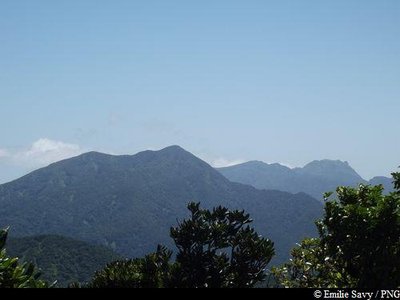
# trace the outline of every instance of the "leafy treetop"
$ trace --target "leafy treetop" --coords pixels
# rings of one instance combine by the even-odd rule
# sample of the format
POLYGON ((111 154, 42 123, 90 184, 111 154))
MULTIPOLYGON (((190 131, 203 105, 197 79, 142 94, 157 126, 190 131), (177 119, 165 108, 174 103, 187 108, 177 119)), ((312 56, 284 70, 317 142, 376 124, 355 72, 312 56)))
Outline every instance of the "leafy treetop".
POLYGON ((8 234, 8 230, 0 230, 0 288, 46 288, 50 286, 46 282, 39 280, 40 274, 36 272, 35 267, 31 264, 20 264, 18 258, 11 258, 6 255, 6 250, 4 249, 6 242, 8 234))
POLYGON ((324 218, 317 222, 320 238, 313 240, 306 240, 292 252, 293 259, 287 264, 273 271, 282 285, 289 287, 311 287, 318 288, 322 287, 355 288, 395 288, 400 287, 400 173, 394 173, 393 177, 396 191, 388 195, 384 195, 382 186, 369 186, 361 185, 357 188, 341 187, 337 188, 337 199, 331 201, 331 194, 326 195, 327 200, 324 218))
POLYGON ((144 288, 155 287, 194 288, 222 288, 251 287, 265 279, 265 269, 274 254, 274 248, 272 242, 259 236, 254 229, 249 226, 252 221, 249 216, 242 211, 231 211, 223 207, 215 207, 212 211, 200 209, 200 204, 192 203, 187 207, 191 213, 191 217, 170 230, 178 251, 175 262, 169 262, 173 253, 164 247, 159 246, 156 252, 141 259, 114 262, 96 274, 89 287, 140 287, 144 288))

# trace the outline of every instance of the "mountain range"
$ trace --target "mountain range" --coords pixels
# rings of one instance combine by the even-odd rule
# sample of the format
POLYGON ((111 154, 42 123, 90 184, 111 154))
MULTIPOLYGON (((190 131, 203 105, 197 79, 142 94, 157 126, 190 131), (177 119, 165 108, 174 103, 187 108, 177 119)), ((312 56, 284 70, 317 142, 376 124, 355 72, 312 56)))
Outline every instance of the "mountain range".
POLYGON ((278 263, 287 259, 290 249, 302 238, 316 234, 314 223, 322 214, 323 207, 321 203, 305 193, 292 194, 287 192, 259 190, 247 185, 231 182, 208 164, 178 146, 172 146, 159 151, 147 151, 132 155, 115 156, 94 152, 87 153, 77 157, 58 162, 29 174, 17 180, 0 186, 0 227, 11 226, 10 236, 17 237, 40 235, 60 235, 111 248, 121 255, 127 257, 138 257, 155 250, 158 243, 173 247, 169 234, 170 227, 188 216, 187 204, 192 201, 201 202, 203 207, 210 208, 221 205, 234 209, 245 209, 254 220, 254 225, 259 233, 275 241, 277 256, 274 262, 278 263))
POLYGON ((382 184, 387 192, 393 191, 392 179, 385 177, 376 177, 368 181, 362 178, 348 163, 337 160, 321 160, 312 162, 301 168, 291 168, 278 164, 269 164, 259 161, 253 161, 225 168, 219 168, 218 171, 231 181, 250 185, 258 189, 286 191, 292 193, 304 192, 319 200, 323 200, 323 194, 331 191, 335 191, 338 186, 351 186, 355 187, 359 184, 370 184, 375 185, 382 184))

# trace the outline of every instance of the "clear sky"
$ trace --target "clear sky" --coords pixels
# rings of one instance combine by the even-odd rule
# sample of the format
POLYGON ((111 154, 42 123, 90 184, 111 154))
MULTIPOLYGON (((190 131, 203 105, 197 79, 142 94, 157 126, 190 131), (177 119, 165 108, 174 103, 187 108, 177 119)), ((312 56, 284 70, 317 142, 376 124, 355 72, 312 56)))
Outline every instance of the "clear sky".
POLYGON ((400 0, 333 0, 329 1, 311 0, 240 0, 167 1, 101 0, 0 0, 0 183, 56 160, 91 150, 120 154, 133 154, 144 149, 158 149, 175 143, 217 166, 248 160, 283 163, 292 166, 301 166, 310 161, 325 158, 346 160, 367 179, 376 175, 388 175, 400 165, 400 0))

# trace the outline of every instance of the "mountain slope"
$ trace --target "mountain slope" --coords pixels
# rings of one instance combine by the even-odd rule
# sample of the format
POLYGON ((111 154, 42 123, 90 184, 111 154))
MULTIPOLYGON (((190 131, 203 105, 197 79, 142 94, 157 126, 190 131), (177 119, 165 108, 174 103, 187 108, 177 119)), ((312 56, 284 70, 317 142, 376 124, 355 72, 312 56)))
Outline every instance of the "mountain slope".
POLYGON ((178 221, 188 216, 187 203, 191 201, 200 201, 207 209, 218 205, 247 210, 252 216, 259 231, 276 242, 280 260, 286 257, 291 247, 303 237, 315 234, 314 220, 322 214, 322 205, 314 199, 304 194, 294 195, 276 191, 261 191, 249 186, 231 182, 203 161, 176 145, 159 151, 145 151, 132 156, 113 156, 93 152, 54 164, 48 167, 34 172, 18 180, 0 186, 0 227, 11 226, 12 234, 22 236, 49 234, 62 235, 110 247, 125 256, 141 256, 153 250, 159 243, 171 246, 168 229, 178 221))
MULTIPOLYGON (((367 184, 368 182, 361 177, 347 162, 328 160, 314 161, 301 168, 296 168, 292 169, 278 164, 267 164, 262 162, 254 161, 230 167, 223 168, 219 168, 218 171, 231 181, 251 185, 259 189, 287 191, 285 192, 296 193, 303 192, 308 194, 317 199, 322 200, 324 192, 335 191, 338 186, 356 186, 361 183, 367 184)), ((369 182, 372 184, 384 184, 388 192, 393 191, 390 183, 391 179, 384 177, 378 177, 369 182)))
POLYGON ((383 185, 384 188, 386 193, 394 192, 393 178, 391 178, 380 176, 379 176, 372 178, 369 182, 369 184, 374 185, 383 185))
POLYGON ((40 270, 42 278, 50 282, 57 281, 57 285, 64 287, 73 282, 87 282, 92 278, 95 272, 103 268, 109 263, 119 258, 114 252, 105 247, 91 245, 85 242, 75 240, 59 236, 47 235, 49 236, 37 236, 13 239, 9 239, 7 243, 7 253, 13 257, 18 257, 24 261, 34 263, 40 270))

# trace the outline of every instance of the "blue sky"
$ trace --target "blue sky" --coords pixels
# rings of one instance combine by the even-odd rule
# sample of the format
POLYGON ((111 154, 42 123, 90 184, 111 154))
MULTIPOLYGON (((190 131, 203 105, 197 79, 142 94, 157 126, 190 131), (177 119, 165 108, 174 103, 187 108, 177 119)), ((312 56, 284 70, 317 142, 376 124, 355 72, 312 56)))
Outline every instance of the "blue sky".
POLYGON ((145 149, 158 149, 175 143, 215 165, 225 165, 248 160, 284 163, 291 166, 301 166, 312 160, 325 158, 346 160, 366 178, 378 175, 389 175, 400 163, 399 121, 400 105, 400 0, 275 1, 259 0, 178 1, 86 0, 79 1, 21 0, 1 0, 0 10, 0 182, 4 182, 50 162, 91 150, 120 154, 132 154, 145 149))

